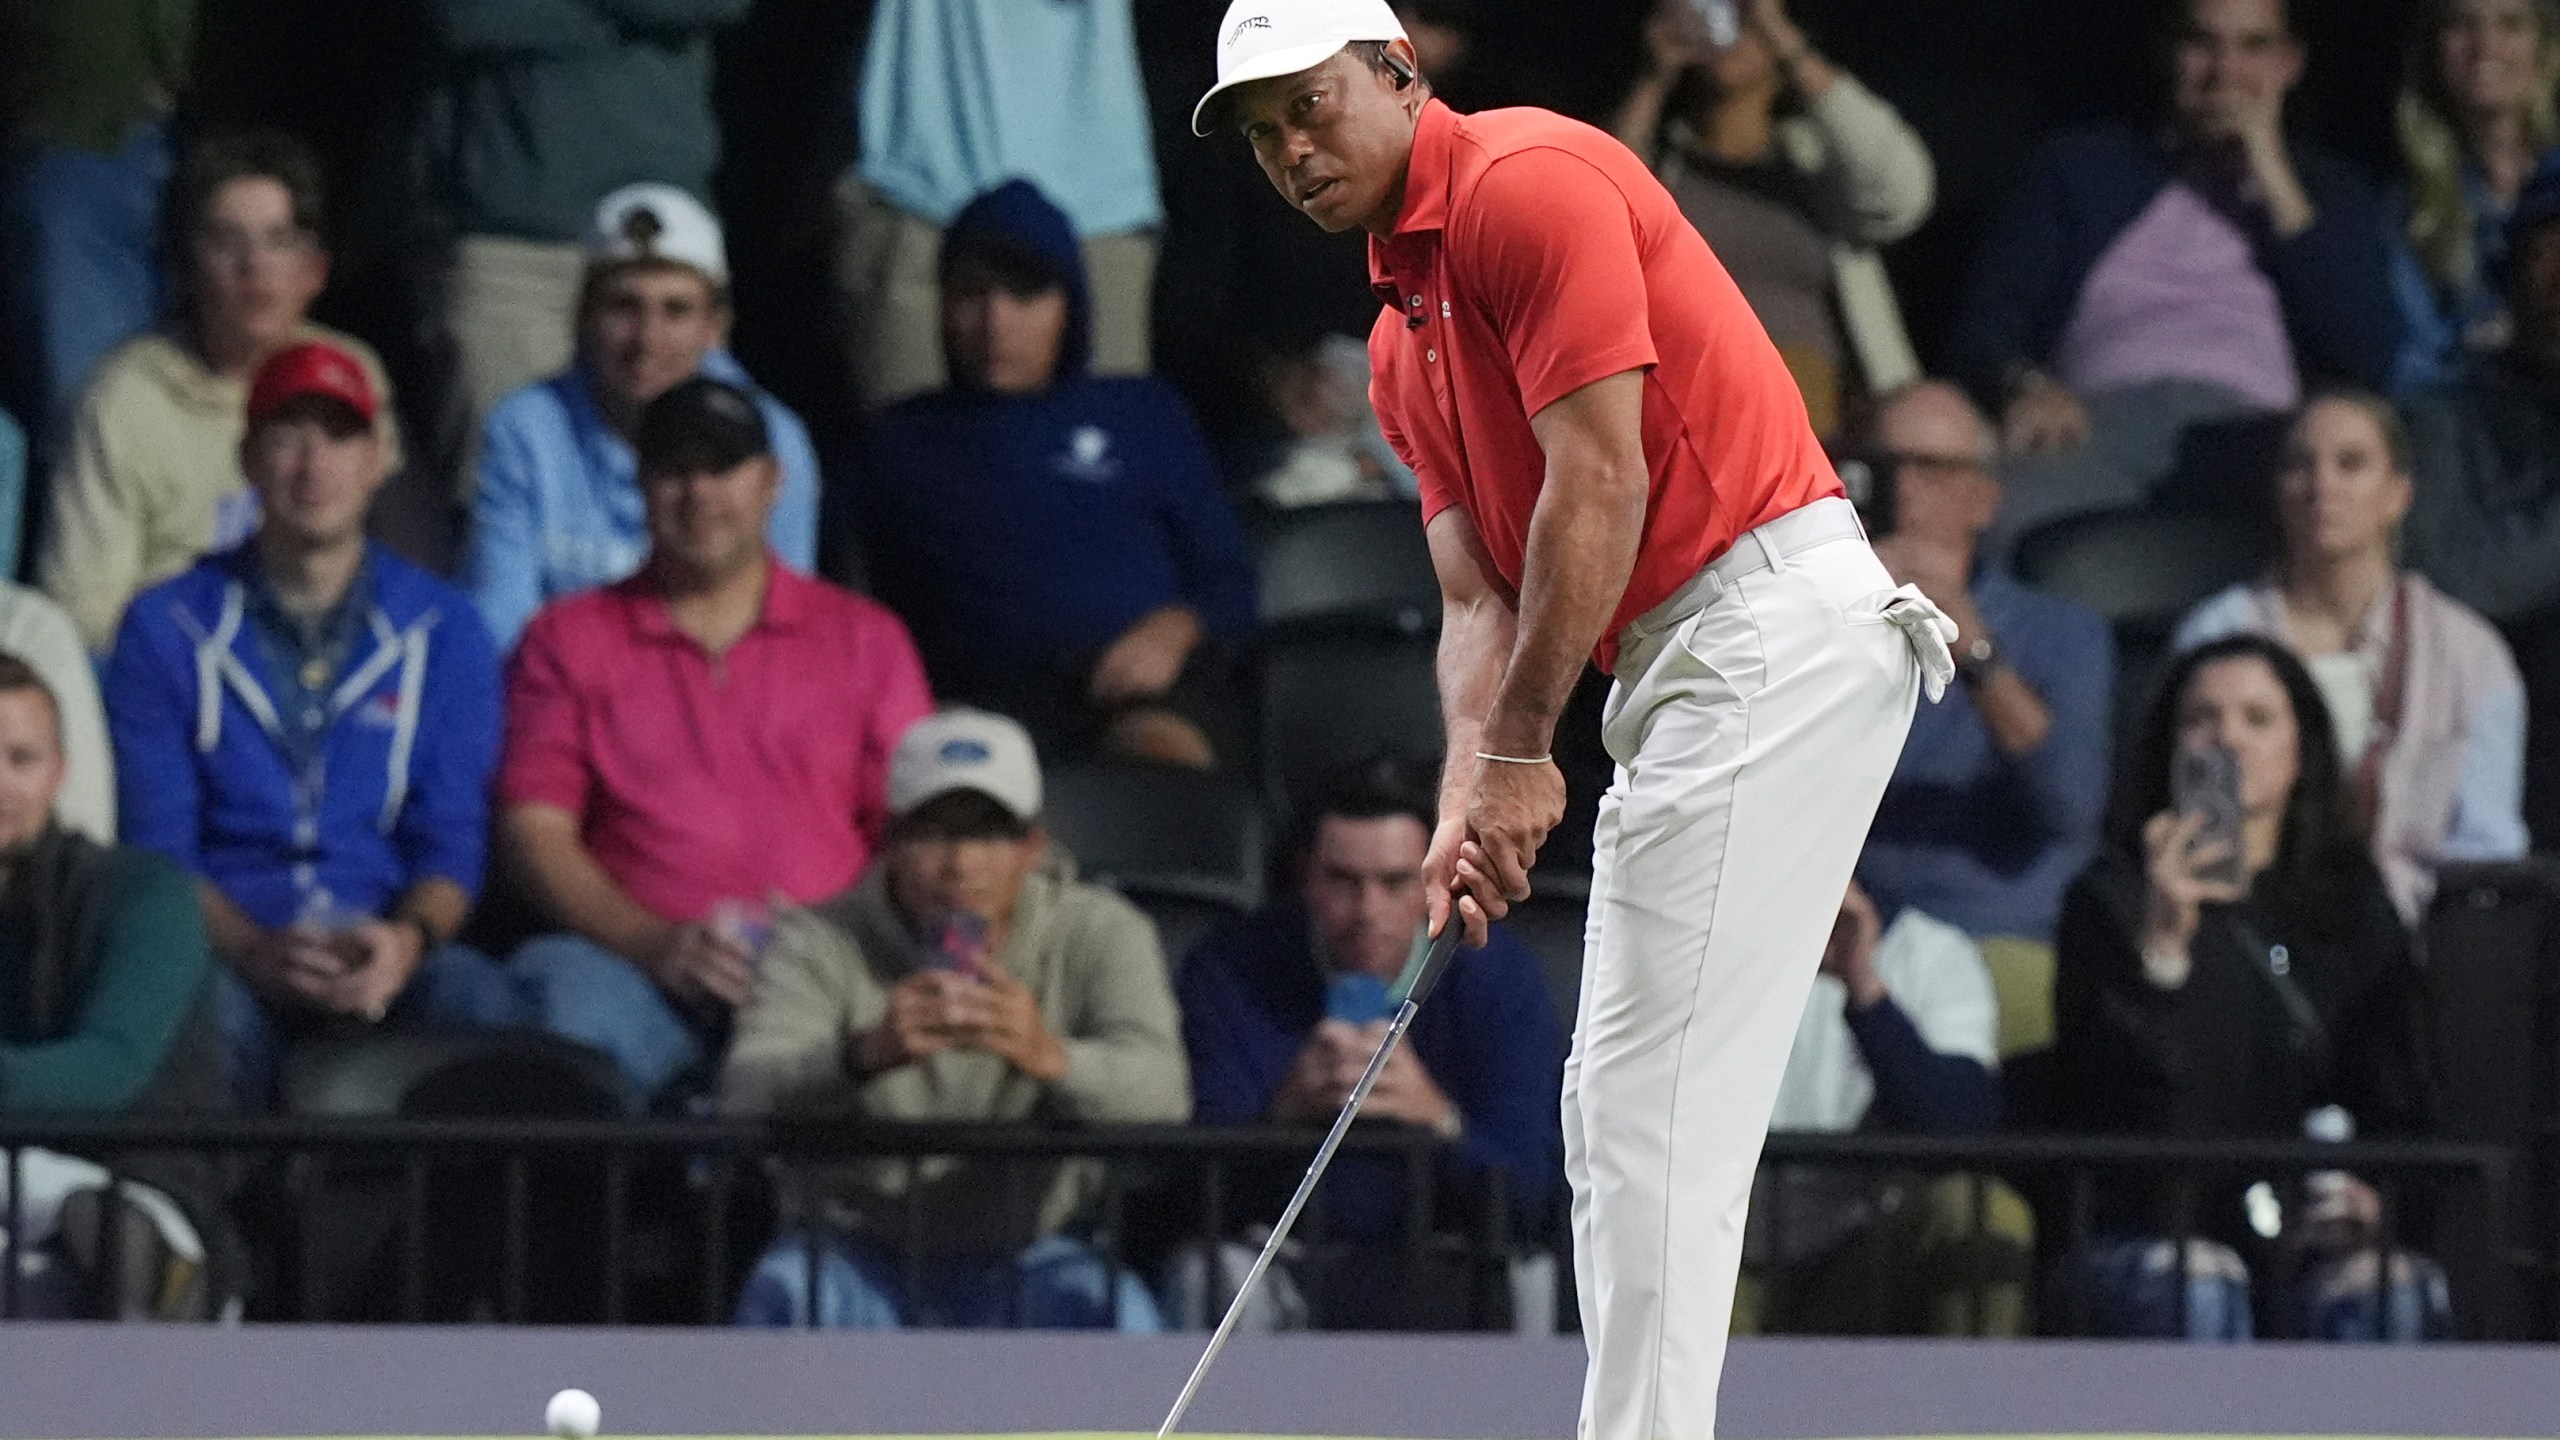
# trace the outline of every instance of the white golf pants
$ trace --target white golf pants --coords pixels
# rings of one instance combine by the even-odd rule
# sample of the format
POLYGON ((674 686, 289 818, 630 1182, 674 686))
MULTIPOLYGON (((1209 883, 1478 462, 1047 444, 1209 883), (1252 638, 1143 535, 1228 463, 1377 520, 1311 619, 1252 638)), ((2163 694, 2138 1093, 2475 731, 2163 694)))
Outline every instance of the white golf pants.
POLYGON ((1600 809, 1578 1020, 1564 1082, 1563 1115, 1579 1299, 1589 1358, 1580 1429, 1583 1440, 1711 1440, 1751 1183, 1785 1064, 1827 938, 1925 682, 1935 696, 1951 674, 1952 625, 1914 589, 1895 589, 1844 501, 1810 505, 1754 531, 1669 601, 1627 628, 1604 731, 1617 776, 1600 809))

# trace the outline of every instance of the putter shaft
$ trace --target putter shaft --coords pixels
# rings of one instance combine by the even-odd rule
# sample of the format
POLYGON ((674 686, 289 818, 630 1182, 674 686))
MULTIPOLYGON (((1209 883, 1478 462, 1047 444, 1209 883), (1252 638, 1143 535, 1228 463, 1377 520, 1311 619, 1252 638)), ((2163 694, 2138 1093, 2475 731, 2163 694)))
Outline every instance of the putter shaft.
POLYGON ((1453 912, 1441 935, 1432 942, 1379 1047, 1367 1065, 1250 1270, 1245 1277, 1156 1436, 1158 1440, 1167 1440, 1184 1416, 1266 1272, 1312 1194, 1392 1054, 1455 952, 1461 935, 1457 917, 1453 912))

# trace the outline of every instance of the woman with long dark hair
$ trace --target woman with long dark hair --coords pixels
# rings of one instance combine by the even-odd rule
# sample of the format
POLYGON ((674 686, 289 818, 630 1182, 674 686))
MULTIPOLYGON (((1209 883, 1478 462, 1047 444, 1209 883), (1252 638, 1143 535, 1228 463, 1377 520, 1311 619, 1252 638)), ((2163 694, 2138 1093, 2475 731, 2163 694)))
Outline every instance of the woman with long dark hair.
MULTIPOLYGON (((2063 1118, 2074 1129, 2113 1134, 2280 1139, 2312 1134, 2414 1135, 2429 1125, 2411 944, 2351 818, 2339 756, 2318 687, 2300 661, 2274 640, 2243 634, 2205 645, 2175 660, 2149 721, 2130 754, 2107 848, 2066 898, 2057 941, 2057 1047, 2063 1118), (2173 786, 2173 770, 2197 764, 2236 773, 2237 840, 2209 823, 2211 784, 2173 786)), ((2182 1308, 2191 1337, 2243 1339, 2256 1331, 2252 1286, 2284 1332, 2323 1338, 2420 1338, 2442 1327, 2442 1281, 2426 1261, 2396 1254, 2386 1315, 2374 1314, 2378 1197, 2360 1182, 2342 1177, 2310 1188, 2291 1203, 2234 1184, 2197 1187, 2184 1307, 2177 1298, 2177 1198, 2167 1185, 2115 1189, 2099 1216, 2100 1237, 2074 1259, 2102 1329, 2118 1334, 2173 1335, 2182 1308)))

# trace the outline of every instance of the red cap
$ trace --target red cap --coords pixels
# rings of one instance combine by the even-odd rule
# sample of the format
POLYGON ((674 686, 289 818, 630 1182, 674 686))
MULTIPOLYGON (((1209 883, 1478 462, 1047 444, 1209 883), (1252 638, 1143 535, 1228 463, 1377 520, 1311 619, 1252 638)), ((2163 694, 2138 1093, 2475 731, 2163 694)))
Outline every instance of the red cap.
POLYGON ((254 428, 290 401, 313 396, 326 397, 347 404, 369 424, 377 419, 381 405, 364 366, 344 349, 317 341, 298 343, 275 354, 262 365, 252 384, 246 406, 247 424, 254 428))

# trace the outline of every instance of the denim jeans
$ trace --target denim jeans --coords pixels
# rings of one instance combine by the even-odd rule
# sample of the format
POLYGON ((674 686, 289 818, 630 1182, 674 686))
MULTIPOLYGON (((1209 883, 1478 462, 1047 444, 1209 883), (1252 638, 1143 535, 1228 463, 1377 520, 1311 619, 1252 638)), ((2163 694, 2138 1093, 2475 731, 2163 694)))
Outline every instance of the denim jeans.
POLYGON ((7 195, 13 307, 22 320, 21 341, 34 366, 24 422, 35 439, 38 457, 50 454, 56 430, 91 370, 110 349, 153 324, 162 301, 160 210, 174 160, 166 121, 155 121, 139 127, 123 149, 109 156, 70 146, 39 145, 19 152, 7 195))
MULTIPOLYGON (((529 1018, 519 994, 497 962, 469 947, 450 944, 429 953, 385 1017, 385 1026, 423 1030, 494 1031, 526 1023, 529 1018)), ((227 1077, 236 1102, 248 1110, 266 1110, 275 1106, 285 1051, 307 1017, 279 1015, 227 969, 217 978, 216 1011, 226 1055, 227 1077)))
MULTIPOLYGON (((2256 1335, 2251 1275, 2244 1261, 2229 1246, 2202 1240, 2189 1242, 2185 1326, 2179 1326, 2176 1249, 2164 1238, 2095 1240, 2081 1255, 2076 1280, 2086 1285, 2096 1330, 2110 1336, 2225 1341, 2247 1341, 2256 1335)), ((2389 1284, 2376 1288, 2378 1255, 2368 1251, 2314 1263, 2273 1299, 2292 1335, 2314 1340, 2416 1342, 2450 1338, 2450 1308, 2445 1276, 2431 1259, 2405 1251, 2393 1254, 2389 1284)))
POLYGON ((627 959, 577 936, 555 935, 528 941, 516 951, 511 962, 515 982, 530 1012, 530 1022, 548 1032, 598 1049, 613 1059, 644 1108, 683 1078, 700 1071, 716 1051, 710 1026, 678 1010, 654 982, 627 959))
MULTIPOLYGON (((1158 1334, 1165 1327, 1151 1295, 1134 1271, 1123 1270, 1115 1279, 1102 1256, 1080 1241, 1056 1234, 1039 1240, 1016 1256, 979 1258, 936 1257, 921 1262, 911 1290, 905 1265, 892 1251, 869 1241, 842 1235, 828 1237, 819 1272, 818 1310, 825 1327, 855 1329, 936 1328, 1018 1328, 1115 1329, 1125 1333, 1158 1334)), ((806 1326, 808 1267, 803 1239, 793 1236, 777 1241, 757 1263, 735 1307, 735 1324, 773 1327, 806 1326)))

